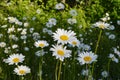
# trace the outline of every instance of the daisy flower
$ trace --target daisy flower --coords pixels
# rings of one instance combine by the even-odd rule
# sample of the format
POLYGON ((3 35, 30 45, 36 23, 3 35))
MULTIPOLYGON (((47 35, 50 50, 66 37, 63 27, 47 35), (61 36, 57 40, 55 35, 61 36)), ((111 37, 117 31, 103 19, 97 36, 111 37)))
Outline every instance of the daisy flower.
POLYGON ((65 8, 64 4, 60 3, 59 3, 55 5, 55 9, 60 10, 65 8))
POLYGON ((103 22, 99 22, 101 21, 97 22, 93 25, 96 27, 98 27, 102 29, 107 29, 110 25, 110 24, 103 22))
POLYGON ((104 78, 108 77, 108 72, 107 71, 103 71, 101 74, 104 78))
POLYGON ((46 26, 51 28, 53 25, 52 23, 48 22, 47 21, 46 26))
POLYGON ((30 73, 30 68, 26 66, 20 65, 22 66, 18 66, 18 67, 14 69, 14 72, 18 75, 22 76, 28 74, 26 73, 30 73))
POLYGON ((73 9, 69 11, 70 15, 73 16, 77 16, 77 11, 73 9))
POLYGON ((33 44, 37 47, 39 47, 43 48, 49 45, 47 42, 48 41, 41 40, 39 40, 33 44))
POLYGON ((10 65, 16 64, 17 66, 18 63, 22 63, 24 60, 25 56, 24 56, 21 54, 14 54, 10 55, 8 59, 5 59, 3 60, 4 62, 9 64, 10 65))
POLYGON ((115 57, 115 55, 110 53, 108 57, 113 61, 117 63, 120 61, 115 57))
POLYGON ((75 46, 79 47, 80 43, 80 42, 77 38, 73 38, 73 41, 72 39, 70 43, 74 48, 75 46))
POLYGON ((68 23, 72 25, 78 22, 77 21, 76 19, 69 18, 67 21, 68 23))
POLYGON ((91 52, 84 52, 79 54, 78 60, 80 63, 81 64, 90 64, 95 61, 96 61, 97 57, 98 56, 91 52))
POLYGON ((117 20, 117 24, 120 25, 120 20, 117 20))
POLYGON ((3 48, 7 45, 6 44, 5 42, 0 42, 0 47, 3 48))
POLYGON ((62 29, 57 29, 56 33, 53 33, 53 35, 54 41, 58 41, 58 43, 66 44, 72 42, 70 41, 74 39, 72 38, 75 38, 76 33, 72 32, 74 31, 69 30, 69 31, 62 29))
POLYGON ((55 18, 50 18, 49 21, 50 24, 55 25, 56 25, 57 21, 55 18))
POLYGON ((87 69, 85 70, 84 68, 82 71, 82 75, 84 76, 88 76, 89 74, 89 70, 87 69))
POLYGON ((64 47, 61 45, 54 45, 52 46, 54 47, 49 50, 53 51, 53 56, 57 57, 56 58, 56 59, 60 59, 62 61, 65 59, 63 58, 67 58, 71 56, 70 53, 71 55, 71 51, 66 49, 66 47, 64 47))

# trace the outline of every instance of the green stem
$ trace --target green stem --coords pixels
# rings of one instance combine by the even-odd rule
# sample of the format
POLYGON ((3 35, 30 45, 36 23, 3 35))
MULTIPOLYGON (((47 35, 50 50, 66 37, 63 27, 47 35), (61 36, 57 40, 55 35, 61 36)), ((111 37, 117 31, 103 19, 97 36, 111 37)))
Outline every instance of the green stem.
MULTIPOLYGON (((89 73, 88 76, 85 76, 85 80, 88 80, 89 73)), ((88 69, 88 65, 86 63, 86 71, 88 69)))
POLYGON ((20 80, 24 80, 24 77, 22 76, 20 76, 20 80))
POLYGON ((76 52, 74 52, 73 55, 73 70, 72 77, 73 75, 73 80, 75 80, 75 56, 76 52))
MULTIPOLYGON (((110 67, 111 59, 110 59, 108 63, 108 75, 109 73, 110 67)), ((109 78, 107 79, 109 80, 109 78)))
POLYGON ((57 80, 57 76, 58 68, 59 59, 56 64, 55 75, 55 80, 57 80))
POLYGON ((64 60, 64 67, 63 71, 64 69, 63 73, 64 71, 63 76, 63 80, 66 80, 66 73, 67 65, 66 67, 67 63, 65 58, 64 60))
POLYGON ((60 63, 58 75, 58 79, 56 80, 60 80, 60 76, 62 64, 62 61, 60 61, 60 63))
POLYGON ((101 29, 99 34, 98 39, 95 50, 94 54, 95 53, 96 55, 98 48, 101 37, 102 33, 102 29, 101 29))
MULTIPOLYGON (((101 28, 98 38, 96 45, 95 50, 95 52, 93 53, 97 54, 97 52, 99 44, 102 34, 102 29, 101 28)), ((95 63, 93 63, 92 70, 92 74, 93 76, 93 72, 95 63)))
MULTIPOLYGON (((42 80, 42 72, 41 74, 42 69, 43 57, 42 55, 39 63, 39 80, 42 80)), ((43 53, 43 49, 42 48, 41 53, 43 53)))

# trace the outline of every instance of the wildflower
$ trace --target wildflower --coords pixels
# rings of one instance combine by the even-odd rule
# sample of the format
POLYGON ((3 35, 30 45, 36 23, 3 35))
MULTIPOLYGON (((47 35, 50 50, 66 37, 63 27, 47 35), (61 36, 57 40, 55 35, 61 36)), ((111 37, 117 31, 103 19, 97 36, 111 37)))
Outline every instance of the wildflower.
POLYGON ((39 33, 38 32, 34 32, 32 35, 34 40, 38 40, 40 37, 39 33))
POLYGON ((7 45, 6 44, 5 42, 0 42, 0 47, 3 48, 7 45))
POLYGON ((27 29, 22 29, 21 35, 22 34, 23 35, 27 34, 27 29))
POLYGON ((91 49, 91 47, 89 45, 85 44, 82 46, 83 50, 87 50, 87 51, 91 49))
POLYGON ((53 56, 57 57, 55 58, 60 60, 63 61, 65 57, 66 58, 67 58, 71 56, 70 53, 71 55, 71 51, 66 49, 66 47, 64 47, 61 45, 54 45, 52 46, 54 47, 49 50, 53 51, 53 56))
POLYGON ((117 58, 116 58, 114 54, 109 54, 109 58, 113 61, 117 63, 119 62, 117 58))
POLYGON ((25 74, 30 73, 30 68, 26 66, 20 65, 22 66, 19 66, 16 68, 14 70, 15 73, 20 76, 27 75, 25 74))
POLYGON ((80 53, 78 59, 78 60, 80 63, 81 64, 90 64, 95 61, 96 61, 97 57, 97 55, 91 52, 82 52, 84 53, 80 53))
POLYGON ((37 9, 36 12, 38 14, 42 13, 41 12, 40 9, 37 9))
POLYGON ((117 24, 120 25, 120 20, 117 20, 117 24))
POLYGON ((50 18, 49 21, 50 24, 55 25, 56 25, 57 20, 54 18, 50 18))
POLYGON ((36 47, 40 47, 43 48, 49 45, 47 42, 48 41, 41 40, 36 41, 34 44, 36 47))
POLYGON ((52 25, 49 21, 48 23, 47 21, 46 26, 51 28, 53 25, 53 23, 52 25))
POLYGON ((14 23, 18 20, 14 17, 8 17, 9 24, 10 23, 14 23))
POLYGON ((5 48, 4 53, 9 53, 9 49, 7 48, 5 48))
POLYGON ((18 33, 20 31, 22 31, 22 28, 17 28, 18 33))
POLYGON ((36 18, 34 15, 32 18, 33 21, 37 19, 36 18))
POLYGON ((52 35, 53 32, 50 30, 49 30, 46 32, 50 35, 52 35))
POLYGON ((109 39, 115 39, 116 36, 114 34, 110 34, 109 37, 109 39))
POLYGON ((83 76, 88 76, 89 72, 89 70, 88 69, 84 70, 83 68, 82 73, 83 76))
POLYGON ((73 38, 73 41, 72 39, 70 43, 74 48, 75 46, 79 47, 80 43, 80 42, 77 38, 73 38))
POLYGON ((72 32, 74 31, 69 30, 69 31, 62 29, 57 29, 56 33, 53 33, 53 37, 55 41, 58 41, 58 43, 66 44, 72 42, 70 41, 74 39, 72 38, 75 38, 76 33, 72 32))
POLYGON ((4 59, 4 62, 9 64, 10 65, 14 65, 12 64, 18 65, 16 64, 21 63, 25 60, 23 59, 26 57, 21 54, 11 54, 8 59, 4 59))
POLYGON ((76 10, 73 9, 69 11, 70 15, 73 16, 77 16, 77 14, 76 10))
POLYGON ((101 74, 104 78, 108 77, 108 72, 107 71, 103 71, 101 74))
POLYGON ((1 26, 1 28, 6 28, 7 26, 8 25, 5 25, 1 26))
POLYGON ((78 22, 77 21, 76 19, 69 18, 67 21, 68 23, 72 25, 78 22))
POLYGON ((101 21, 97 22, 93 25, 96 27, 98 27, 102 29, 107 29, 110 25, 110 24, 103 22, 99 22, 101 21))
POLYGON ((24 40, 28 38, 27 37, 26 35, 22 35, 20 38, 24 40))
POLYGON ((9 30, 7 31, 8 33, 15 32, 15 29, 13 25, 12 27, 7 29, 9 30))
POLYGON ((59 3, 55 5, 55 9, 60 10, 65 8, 64 4, 60 3, 59 3))
POLYGON ((39 57, 40 56, 42 56, 46 53, 44 51, 40 50, 36 52, 35 51, 35 55, 39 57))
POLYGON ((0 38, 4 37, 3 36, 3 34, 0 34, 0 38))
POLYGON ((22 26, 23 23, 19 21, 15 22, 15 24, 19 24, 17 25, 22 26))
POLYGON ((31 28, 29 29, 30 33, 33 33, 34 29, 35 28, 31 28))
POLYGON ((17 46, 19 45, 16 44, 12 45, 13 50, 14 49, 19 47, 17 46))
POLYGON ((27 23, 26 21, 24 24, 24 27, 28 27, 29 25, 28 21, 27 23))
POLYGON ((106 29, 110 30, 114 30, 115 29, 114 25, 111 25, 106 29))
POLYGON ((114 49, 114 53, 118 55, 120 58, 120 51, 117 50, 117 48, 112 48, 114 49))

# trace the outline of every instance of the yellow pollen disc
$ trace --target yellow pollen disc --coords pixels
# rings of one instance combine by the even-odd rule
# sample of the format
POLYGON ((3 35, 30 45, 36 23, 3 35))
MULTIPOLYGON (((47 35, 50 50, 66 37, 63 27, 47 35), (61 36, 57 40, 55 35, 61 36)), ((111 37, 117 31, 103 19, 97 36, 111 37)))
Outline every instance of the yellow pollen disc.
POLYGON ((93 59, 89 56, 85 56, 84 59, 85 61, 89 62, 93 59))
POLYGON ((65 55, 64 54, 64 51, 62 50, 58 50, 57 53, 61 56, 65 55))
POLYGON ((13 61, 15 63, 19 62, 19 58, 14 58, 13 61))
POLYGON ((25 74, 25 70, 19 70, 20 75, 21 74, 25 74))
POLYGON ((100 24, 99 27, 100 28, 104 29, 106 27, 102 24, 100 24))
POLYGON ((43 43, 40 43, 39 45, 42 49, 45 45, 43 43))
POLYGON ((65 41, 69 39, 70 38, 66 35, 61 35, 60 38, 61 40, 65 41))
POLYGON ((72 44, 75 45, 78 43, 75 41, 73 41, 72 44))

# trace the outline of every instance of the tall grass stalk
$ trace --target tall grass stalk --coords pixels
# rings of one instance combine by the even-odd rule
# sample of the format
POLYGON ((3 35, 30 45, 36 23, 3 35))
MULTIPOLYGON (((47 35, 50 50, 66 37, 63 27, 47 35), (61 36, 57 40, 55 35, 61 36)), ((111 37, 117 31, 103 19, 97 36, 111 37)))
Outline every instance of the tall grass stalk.
POLYGON ((62 65, 62 61, 60 61, 59 70, 58 75, 58 79, 56 80, 60 80, 60 77, 62 65))
MULTIPOLYGON (((110 67, 111 59, 108 61, 108 75, 109 73, 110 67)), ((109 80, 109 76, 108 79, 109 80)))
POLYGON ((20 76, 20 80, 25 80, 23 76, 20 76))
MULTIPOLYGON (((99 35, 98 34, 98 39, 96 44, 95 51, 94 53, 97 54, 98 48, 102 34, 102 30, 101 28, 99 35)), ((95 62, 94 61, 92 68, 92 74, 93 76, 95 62)))
MULTIPOLYGON (((43 57, 44 56, 42 55, 39 63, 39 74, 38 72, 39 76, 39 80, 42 80, 42 69, 43 57)), ((42 53, 43 54, 43 48, 41 51, 41 55, 42 53)))
POLYGON ((57 76, 58 68, 59 60, 57 60, 55 72, 55 80, 57 80, 57 76))
POLYGON ((73 72, 72 73, 72 79, 75 80, 75 60, 76 52, 74 52, 73 55, 72 68, 73 72))

